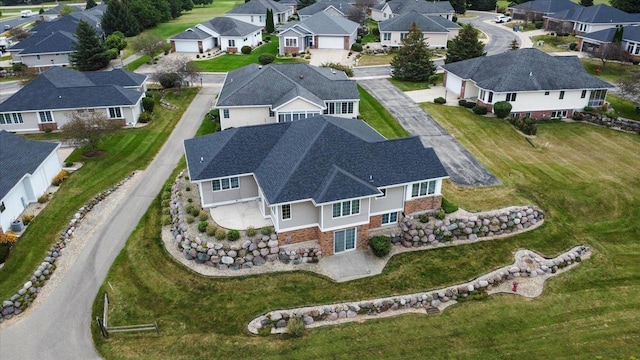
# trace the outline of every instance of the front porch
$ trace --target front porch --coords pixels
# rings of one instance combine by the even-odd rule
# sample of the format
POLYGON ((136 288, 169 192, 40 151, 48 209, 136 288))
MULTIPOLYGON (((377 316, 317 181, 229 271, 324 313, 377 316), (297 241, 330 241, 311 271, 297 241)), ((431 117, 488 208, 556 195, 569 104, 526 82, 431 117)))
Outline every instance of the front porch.
POLYGON ((214 207, 209 209, 213 221, 220 226, 227 229, 244 230, 250 227, 257 229, 268 226, 272 227, 274 223, 269 219, 265 219, 260 211, 258 201, 251 201, 214 207))

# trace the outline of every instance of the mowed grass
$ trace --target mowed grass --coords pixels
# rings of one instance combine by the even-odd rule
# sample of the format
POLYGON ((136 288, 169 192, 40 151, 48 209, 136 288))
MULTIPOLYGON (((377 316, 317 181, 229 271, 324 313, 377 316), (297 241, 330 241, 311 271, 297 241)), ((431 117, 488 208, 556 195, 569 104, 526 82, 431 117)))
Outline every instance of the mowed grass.
MULTIPOLYGON (((271 34, 271 41, 255 49, 249 54, 247 55, 239 53, 235 54, 225 54, 209 60, 197 61, 194 62, 200 71, 207 72, 228 72, 250 64, 259 64, 258 59, 261 54, 267 53, 275 55, 278 53, 278 48, 279 44, 277 36, 271 34)), ((299 58, 276 58, 274 62, 281 63, 290 63, 303 60, 299 58)))
POLYGON ((580 59, 589 74, 595 75, 597 69, 599 72, 598 77, 604 80, 614 84, 619 81, 630 75, 633 71, 637 71, 638 66, 627 63, 621 63, 608 61, 603 65, 602 61, 598 59, 588 58, 580 59))
POLYGON ((531 37, 531 41, 533 42, 535 48, 545 52, 565 52, 570 51, 569 44, 573 43, 577 43, 578 40, 576 36, 539 35, 531 37), (544 45, 538 47, 537 42, 540 41, 544 41, 544 45))
MULTIPOLYGON (((533 148, 507 122, 475 116, 463 108, 424 105, 441 124, 506 184, 502 187, 463 190, 449 184, 445 189, 446 197, 468 209, 484 209, 516 204, 536 204, 545 210, 547 219, 543 228, 514 237, 463 246, 402 254, 392 258, 381 275, 339 284, 311 273, 295 272, 226 279, 198 276, 170 258, 160 240, 161 198, 156 199, 112 267, 103 287, 110 295, 110 324, 119 325, 158 321, 160 333, 116 334, 104 340, 94 324, 92 329, 97 349, 107 359, 201 359, 208 358, 243 359, 407 359, 430 358, 517 359, 543 353, 545 358, 626 359, 640 352, 640 261, 639 225, 640 211, 640 137, 580 123, 541 124, 533 148), (415 292, 463 282, 513 261, 513 251, 526 247, 551 257, 581 242, 592 247, 595 255, 577 268, 549 281, 541 298, 527 300, 507 294, 454 306, 438 316, 410 315, 308 330, 302 338, 283 336, 250 336, 245 329, 248 320, 269 310, 415 292)), ((102 294, 95 300, 93 316, 102 316, 102 294)))
POLYGON ((362 55, 358 61, 358 66, 363 66, 384 65, 389 65, 391 61, 395 56, 395 54, 380 54, 376 55, 362 55))
POLYGON ((137 169, 144 169, 159 150, 180 118, 184 110, 195 96, 197 89, 185 89, 178 93, 170 92, 165 95, 165 100, 180 108, 176 110, 169 110, 157 105, 153 121, 143 128, 121 130, 104 141, 99 148, 106 150, 101 158, 84 159, 79 151, 74 151, 69 158, 70 161, 84 162, 84 166, 78 171, 73 173, 63 184, 47 206, 32 222, 14 248, 4 267, 0 269, 0 299, 7 299, 17 291, 30 277, 32 273, 42 261, 50 246, 55 243, 59 234, 77 210, 88 200, 98 193, 107 189, 137 169))
POLYGON ((362 87, 358 85, 358 89, 360 96, 360 101, 359 110, 360 114, 367 124, 374 128, 387 139, 407 137, 409 135, 407 132, 379 102, 362 87))
POLYGON ((611 105, 619 116, 629 119, 640 121, 640 113, 636 109, 640 104, 629 100, 619 96, 612 94, 608 94, 606 99, 611 105))

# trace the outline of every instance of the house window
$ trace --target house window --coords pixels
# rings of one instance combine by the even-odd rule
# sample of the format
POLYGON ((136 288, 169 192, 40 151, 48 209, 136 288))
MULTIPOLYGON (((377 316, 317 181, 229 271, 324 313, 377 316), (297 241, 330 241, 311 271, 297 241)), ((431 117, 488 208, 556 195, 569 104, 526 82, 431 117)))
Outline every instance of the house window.
POLYGON ((282 112, 278 113, 278 122, 289 122, 298 120, 303 119, 317 115, 321 114, 320 113, 319 111, 301 111, 299 112, 282 112))
POLYGON ((286 205, 282 205, 282 220, 286 220, 291 219, 291 205, 289 204, 284 204, 286 205))
POLYGON ((39 113, 38 111, 39 122, 42 123, 52 123, 53 121, 53 117, 51 111, 40 111, 39 113))
POLYGON ((41 59, 41 56, 40 55, 36 55, 36 59, 39 60, 41 59))
POLYGON ((263 16, 259 16, 259 21, 260 23, 264 22, 264 17, 263 16))
POLYGON ((15 122, 18 123, 22 123, 22 118, 20 113, 16 113, 12 114, 10 113, 6 113, 4 114, 0 114, 0 124, 11 124, 13 123, 12 119, 12 115, 19 115, 19 122, 15 122))
POLYGON ((431 180, 433 181, 429 181, 418 183, 416 183, 412 185, 412 190, 411 197, 413 198, 426 196, 435 194, 436 186, 436 180, 431 180))
POLYGON ((269 117, 274 117, 275 115, 274 111, 271 109, 269 109, 269 117))
POLYGON ((606 96, 606 90, 592 90, 590 94, 589 103, 588 101, 588 106, 593 107, 599 107, 603 105, 604 104, 604 100, 606 96))
POLYGON ((559 98, 560 99, 564 99, 565 91, 560 91, 559 98))
POLYGON ((401 33, 400 35, 400 39, 403 40, 408 36, 408 33, 401 33))
POLYGON ((393 213, 383 214, 382 217, 381 224, 384 225, 395 223, 397 222, 397 217, 398 213, 396 212, 391 212, 393 213))
POLYGON ((566 118, 567 114, 567 111, 565 110, 563 111, 553 111, 551 114, 551 118, 566 118))
POLYGON ((333 204, 332 214, 333 218, 343 217, 353 215, 359 214, 360 206, 360 200, 354 200, 350 201, 346 201, 333 204))
POLYGON ((479 99, 483 101, 485 100, 485 92, 486 94, 485 90, 480 90, 479 95, 479 99))
POLYGON ((228 177, 230 178, 225 178, 217 179, 212 181, 212 191, 219 191, 231 189, 235 188, 239 188, 239 178, 237 177, 228 177))
POLYGON ((517 93, 507 93, 506 96, 506 101, 508 102, 512 102, 516 101, 516 97, 517 93))
POLYGON ((383 35, 383 40, 388 41, 392 40, 391 39, 391 33, 389 32, 384 32, 383 35))
POLYGON ((255 22, 254 21, 254 16, 250 16, 251 23, 255 22))
POLYGON ((298 42, 298 38, 294 38, 296 37, 292 38, 285 38, 285 47, 298 47, 297 40, 298 42))
POLYGON ((235 47, 235 39, 229 39, 228 42, 228 47, 235 47))
POLYGON ((514 118, 520 118, 520 113, 516 112, 517 113, 511 113, 511 117, 514 118))
POLYGON ((20 113, 12 113, 13 122, 16 124, 20 124, 24 123, 23 121, 22 114, 20 113))
POLYGON ((492 103, 493 99, 493 92, 489 91, 488 94, 488 98, 487 103, 492 103))
POLYGON ((387 193, 387 189, 378 189, 383 193, 380 195, 376 196, 376 199, 381 199, 386 197, 387 193))
POLYGON ((327 107, 324 111, 324 114, 353 114, 354 112, 354 103, 352 102, 328 102, 330 103, 326 103, 327 107))
POLYGON ((356 230, 357 229, 353 228, 343 230, 334 232, 334 253, 339 253, 355 249, 356 244, 355 240, 356 236, 356 230))
POLYGON ((544 95, 547 96, 551 93, 549 91, 545 91, 544 95))
POLYGON ((223 109, 223 118, 228 119, 229 119, 230 116, 229 109, 223 109))
POLYGON ((582 90, 581 94, 581 98, 585 98, 586 96, 586 92, 587 92, 586 90, 582 90))
POLYGON ((0 202, 0 213, 4 212, 6 209, 5 203, 4 202, 0 202))
POLYGON ((122 118, 121 108, 118 107, 108 108, 109 113, 109 117, 113 119, 116 118, 122 118))

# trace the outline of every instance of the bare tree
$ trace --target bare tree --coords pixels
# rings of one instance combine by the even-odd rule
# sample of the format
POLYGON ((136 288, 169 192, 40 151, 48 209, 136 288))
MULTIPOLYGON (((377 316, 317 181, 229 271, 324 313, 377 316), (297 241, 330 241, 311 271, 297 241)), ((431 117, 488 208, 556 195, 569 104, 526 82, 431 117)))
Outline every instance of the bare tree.
POLYGON ((169 79, 174 83, 177 82, 182 83, 185 81, 189 81, 195 84, 201 77, 201 73, 194 63, 186 56, 177 56, 170 58, 164 58, 160 66, 151 76, 152 80, 159 82, 165 87, 173 87, 176 85, 170 86, 165 86, 165 81, 169 79))
POLYGON ((377 4, 377 1, 373 0, 356 0, 354 4, 355 7, 362 11, 366 15, 370 14, 370 9, 377 4))
POLYGON ((628 60, 628 53, 623 50, 621 44, 617 43, 603 43, 594 51, 589 55, 600 60, 602 65, 603 70, 609 60, 616 60, 623 61, 628 60))
POLYGON ((86 153, 92 154, 97 151, 100 141, 107 136, 113 133, 121 127, 120 121, 108 119, 105 114, 96 112, 88 113, 75 113, 69 117, 69 121, 63 127, 61 133, 61 140, 66 143, 74 146, 78 146, 84 149, 86 153))
POLYGON ((628 97, 640 100, 640 69, 632 72, 627 76, 622 79, 622 80, 618 82, 618 86, 623 94, 628 97))
POLYGON ((131 41, 131 46, 136 52, 140 52, 151 57, 160 52, 164 47, 166 43, 164 39, 159 36, 152 33, 142 33, 131 41))
POLYGON ((30 34, 25 28, 21 27, 15 27, 10 30, 9 31, 9 35, 16 39, 17 41, 21 41, 30 36, 30 34))
POLYGON ((357 8, 353 8, 348 12, 347 17, 348 19, 359 24, 364 24, 364 22, 366 18, 366 13, 361 10, 357 8))

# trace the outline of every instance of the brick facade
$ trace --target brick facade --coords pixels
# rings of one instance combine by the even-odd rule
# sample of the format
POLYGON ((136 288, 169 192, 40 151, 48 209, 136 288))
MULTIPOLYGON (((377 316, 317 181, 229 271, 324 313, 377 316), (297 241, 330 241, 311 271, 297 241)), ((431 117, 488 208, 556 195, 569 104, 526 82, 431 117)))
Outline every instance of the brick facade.
POLYGON ((349 38, 350 40, 349 36, 345 36, 344 39, 344 44, 343 46, 344 50, 350 50, 349 38))
MULTIPOLYGON (((560 109, 556 110, 534 111, 523 111, 518 113, 520 118, 524 118, 526 114, 530 113, 530 118, 535 119, 546 118, 550 118, 553 111, 567 111, 567 113, 566 118, 570 118, 573 116, 574 110, 572 109, 560 109)), ((511 115, 515 113, 516 112, 512 112, 511 115)))
POLYGON ((405 201, 404 210, 405 214, 409 214, 431 210, 435 210, 441 208, 442 200, 442 195, 432 196, 420 198, 412 200, 405 201))
MULTIPOLYGON (((317 226, 313 226, 308 228, 290 231, 279 232, 277 235, 278 237, 279 246, 298 243, 313 240, 317 240, 321 248, 323 256, 333 255, 334 239, 334 231, 321 232, 317 226), (291 241, 287 242, 287 237, 290 237, 291 241)), ((369 224, 365 224, 356 227, 356 249, 363 250, 368 247, 369 229, 373 227, 369 224)), ((377 217, 378 228, 380 226, 381 216, 373 216, 372 219, 375 223, 377 217)))
POLYGON ((486 107, 488 113, 492 112, 493 105, 492 104, 488 104, 484 102, 483 101, 478 99, 477 101, 477 105, 480 106, 486 107))
POLYGON ((44 131, 47 129, 51 129, 49 130, 54 131, 58 129, 58 127, 57 123, 53 122, 51 123, 39 123, 38 126, 40 131, 44 131))
POLYGON ((297 54, 299 50, 298 47, 284 47, 284 54, 288 54, 289 55, 293 54, 297 54))
POLYGON ((237 47, 227 47, 227 53, 237 53, 238 51, 237 47))

